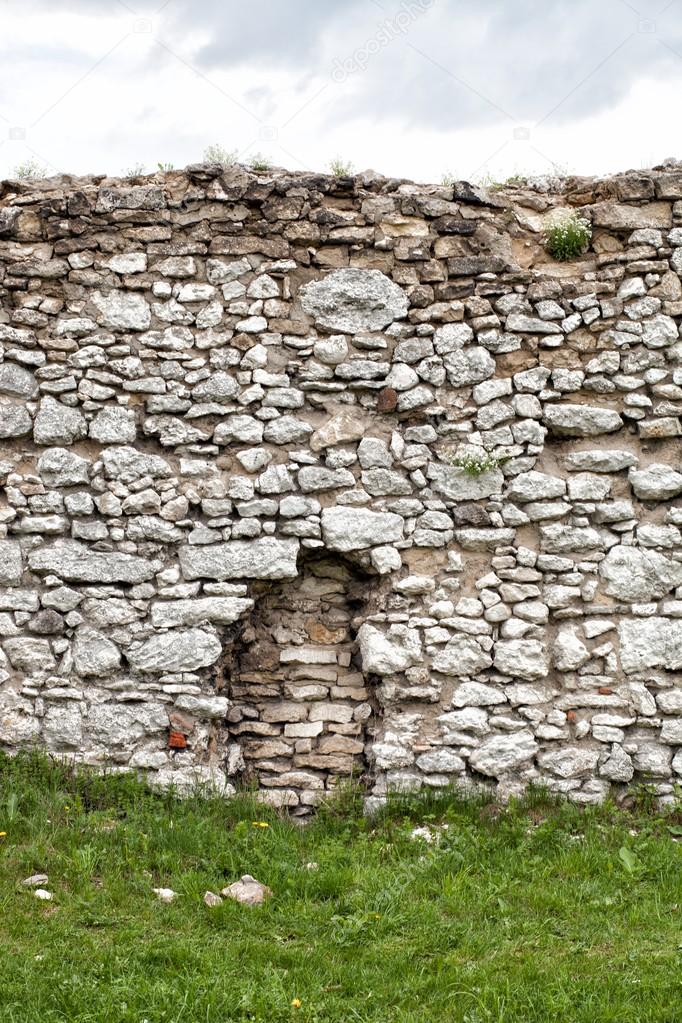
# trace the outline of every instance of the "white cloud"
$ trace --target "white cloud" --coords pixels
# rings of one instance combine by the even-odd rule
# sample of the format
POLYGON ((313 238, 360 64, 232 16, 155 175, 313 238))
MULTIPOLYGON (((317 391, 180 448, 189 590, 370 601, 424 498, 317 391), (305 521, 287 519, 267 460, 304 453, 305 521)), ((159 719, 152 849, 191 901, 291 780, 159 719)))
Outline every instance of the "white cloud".
POLYGON ((0 61, 0 174, 32 155, 54 171, 117 173, 139 162, 153 170, 159 160, 181 166, 199 159, 206 145, 216 141, 243 154, 264 151, 275 164, 321 170, 335 154, 391 175, 437 180, 446 169, 464 177, 479 172, 502 178, 517 171, 548 172, 555 164, 583 174, 649 164, 680 152, 679 132, 672 114, 682 86, 682 33, 672 10, 654 15, 655 0, 636 0, 638 11, 623 0, 549 0, 541 6, 528 0, 355 0, 334 7, 311 0, 234 2, 173 0, 159 11, 143 0, 30 1, 27 7, 12 0, 4 6, 0 61))

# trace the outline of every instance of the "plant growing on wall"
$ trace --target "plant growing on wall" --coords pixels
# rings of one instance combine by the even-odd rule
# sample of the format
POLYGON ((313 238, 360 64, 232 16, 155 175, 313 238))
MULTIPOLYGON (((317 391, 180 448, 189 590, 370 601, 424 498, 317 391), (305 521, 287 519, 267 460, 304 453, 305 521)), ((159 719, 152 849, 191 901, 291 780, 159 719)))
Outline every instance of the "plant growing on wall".
POLYGON ((336 157, 330 161, 329 165, 330 173, 335 177, 348 177, 353 175, 354 171, 354 164, 350 161, 345 161, 340 157, 336 157))
POLYGON ((508 460, 508 456, 495 456, 480 450, 474 450, 462 455, 457 455, 450 451, 441 456, 453 467, 462 469, 469 476, 476 477, 498 468, 508 460))
POLYGON ((14 177, 20 179, 35 179, 42 178, 47 176, 47 169, 43 166, 33 159, 28 159, 14 168, 13 173, 14 177))
POLYGON ((257 171, 265 171, 271 168, 272 164, 268 157, 261 153, 256 153, 249 159, 249 165, 252 170, 257 171))
POLYGON ((203 156, 204 162, 211 164, 217 164, 223 167, 229 167, 235 163, 238 155, 236 150, 228 150, 219 143, 209 145, 204 151, 203 156))
POLYGON ((558 214, 546 230, 544 241, 546 252, 555 259, 559 261, 568 261, 579 258, 588 248, 592 237, 592 231, 590 223, 574 211, 558 214))

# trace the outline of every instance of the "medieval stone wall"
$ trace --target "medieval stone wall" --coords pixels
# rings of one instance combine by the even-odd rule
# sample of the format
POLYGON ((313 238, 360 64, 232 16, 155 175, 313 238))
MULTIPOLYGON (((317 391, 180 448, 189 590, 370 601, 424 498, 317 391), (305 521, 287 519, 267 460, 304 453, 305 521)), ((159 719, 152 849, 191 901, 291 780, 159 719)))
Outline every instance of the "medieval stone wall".
POLYGON ((145 770, 157 785, 259 783, 264 798, 304 814, 345 776, 360 775, 374 800, 388 789, 490 780, 507 793, 535 780, 581 801, 601 800, 613 787, 648 781, 666 798, 682 773, 682 343, 682 166, 670 165, 602 180, 578 178, 484 191, 467 184, 424 186, 367 174, 349 178, 201 166, 137 181, 67 178, 0 184, 0 745, 10 750, 35 744, 86 763, 145 770), (552 261, 541 244, 549 219, 562 209, 577 209, 593 226, 592 248, 572 264, 552 261))

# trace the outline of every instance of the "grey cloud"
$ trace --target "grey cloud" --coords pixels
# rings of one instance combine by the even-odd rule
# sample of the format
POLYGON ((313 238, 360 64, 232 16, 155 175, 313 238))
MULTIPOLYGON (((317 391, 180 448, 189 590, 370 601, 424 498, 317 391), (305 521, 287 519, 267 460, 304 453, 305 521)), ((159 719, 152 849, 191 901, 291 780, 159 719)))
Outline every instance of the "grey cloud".
POLYGON ((537 120, 549 114, 558 121, 610 108, 642 77, 680 77, 682 61, 662 44, 667 43, 682 54, 682 30, 674 7, 662 14, 660 0, 636 0, 637 13, 625 0, 546 0, 436 0, 389 43, 378 45, 383 26, 394 25, 397 12, 414 9, 413 0, 347 0, 340 8, 314 0, 290 0, 284 5, 258 0, 246 5, 207 0, 199 6, 176 2, 169 17, 171 30, 197 23, 212 32, 212 41, 195 54, 195 60, 207 70, 240 63, 285 66, 295 73, 328 73, 360 55, 367 68, 348 76, 354 87, 325 95, 339 117, 350 118, 362 111, 375 116, 397 116, 406 122, 425 124, 442 129, 501 120, 503 109, 516 124, 537 120))
MULTIPOLYGON (((348 0, 333 4, 317 0, 200 0, 172 0, 159 11, 159 0, 49 0, 50 6, 91 13, 131 8, 140 16, 151 17, 159 39, 203 73, 244 66, 245 90, 261 117, 271 117, 277 98, 258 82, 258 70, 287 70, 303 93, 312 75, 327 77, 330 84, 321 101, 324 114, 345 122, 361 115, 371 118, 393 118, 405 127, 417 125, 446 130, 507 120, 511 124, 530 124, 548 118, 556 123, 613 108, 642 77, 678 80, 682 74, 682 27, 675 5, 661 12, 661 0, 534 0, 348 0), (186 43, 195 31, 209 39, 191 54, 186 43), (399 12, 404 20, 402 30, 396 27, 399 12), (418 13, 419 4, 429 9, 418 13)), ((48 0, 25 0, 29 9, 45 9, 48 0)), ((159 49, 150 61, 173 60, 159 49)))

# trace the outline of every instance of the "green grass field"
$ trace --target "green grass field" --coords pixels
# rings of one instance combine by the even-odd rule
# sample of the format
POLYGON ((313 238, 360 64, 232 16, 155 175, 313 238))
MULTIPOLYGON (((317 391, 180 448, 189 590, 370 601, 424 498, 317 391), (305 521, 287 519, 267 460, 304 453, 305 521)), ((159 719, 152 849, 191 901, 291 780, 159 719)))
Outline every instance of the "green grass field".
POLYGON ((682 857, 680 815, 657 815, 643 793, 638 810, 588 809, 553 804, 538 794, 507 810, 454 796, 397 803, 380 819, 368 821, 350 792, 303 829, 245 798, 228 802, 198 798, 182 802, 154 795, 128 777, 73 775, 37 756, 0 759, 0 942, 0 1022, 7 1023, 202 1023, 312 1021, 556 1023, 638 1023, 682 1020, 682 857), (273 899, 252 909, 227 900, 212 910, 201 901, 205 890, 217 891, 246 872, 272 887, 273 899), (48 873, 52 902, 40 902, 20 881, 35 872, 48 873), (158 901, 151 888, 164 886, 180 893, 170 906, 158 901), (416 826, 428 826, 436 841, 411 836, 416 826))

